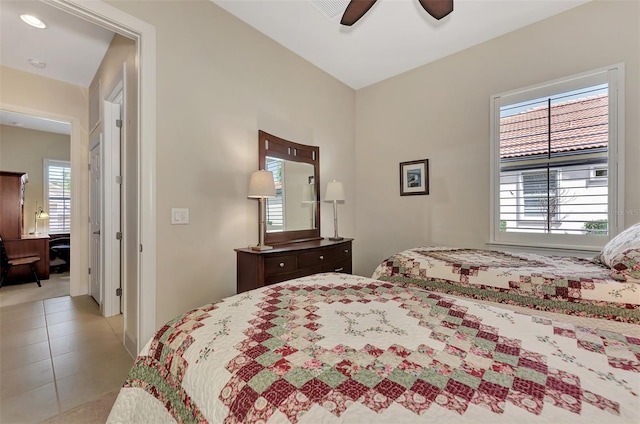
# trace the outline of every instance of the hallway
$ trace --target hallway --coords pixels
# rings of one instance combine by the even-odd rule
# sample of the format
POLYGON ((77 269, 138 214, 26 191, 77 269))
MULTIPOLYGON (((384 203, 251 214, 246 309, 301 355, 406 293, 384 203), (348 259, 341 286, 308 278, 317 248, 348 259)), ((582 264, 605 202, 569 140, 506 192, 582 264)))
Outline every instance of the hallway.
POLYGON ((134 360, 127 352, 122 344, 122 315, 106 318, 100 315, 98 306, 90 296, 63 296, 0 308, 0 422, 4 424, 13 423, 36 423, 120 388, 134 360))

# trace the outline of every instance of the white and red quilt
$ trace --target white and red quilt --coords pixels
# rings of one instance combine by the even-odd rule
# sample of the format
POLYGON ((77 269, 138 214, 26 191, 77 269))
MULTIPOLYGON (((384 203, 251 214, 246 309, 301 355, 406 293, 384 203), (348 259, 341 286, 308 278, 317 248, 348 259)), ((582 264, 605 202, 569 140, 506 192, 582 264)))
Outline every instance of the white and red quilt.
POLYGON ((549 256, 527 253, 508 253, 499 251, 442 247, 419 247, 402 251, 382 261, 374 271, 372 278, 403 283, 420 285, 430 290, 467 297, 523 306, 548 311, 589 317, 604 318, 623 322, 640 323, 640 280, 619 281, 612 278, 610 268, 593 260, 575 257, 549 256))
POLYGON ((108 423, 152 423, 175 422, 214 423, 358 423, 367 422, 392 423, 640 423, 640 338, 525 315, 464 300, 457 300, 416 287, 349 275, 331 273, 292 280, 236 295, 191 311, 165 324, 140 353, 109 415, 108 423))

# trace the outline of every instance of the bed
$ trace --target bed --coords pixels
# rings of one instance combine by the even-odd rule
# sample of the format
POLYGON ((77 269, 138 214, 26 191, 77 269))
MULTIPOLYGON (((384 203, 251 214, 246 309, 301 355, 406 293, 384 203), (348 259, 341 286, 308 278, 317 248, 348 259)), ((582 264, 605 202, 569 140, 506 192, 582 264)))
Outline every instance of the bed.
POLYGON ((509 253, 504 251, 432 246, 411 248, 397 253, 383 260, 373 272, 372 278, 422 286, 430 290, 472 298, 528 307, 546 311, 636 323, 640 322, 640 224, 636 224, 614 237, 594 259, 559 256, 548 256, 529 253, 509 253))
POLYGON ((161 423, 178 422, 241 423, 422 422, 465 423, 640 423, 640 338, 520 313, 428 291, 424 287, 331 272, 292 280, 249 291, 195 309, 166 323, 140 352, 106 422, 111 423, 161 423))
POLYGON ((374 271, 372 278, 408 284, 416 284, 435 291, 473 298, 531 307, 542 310, 609 319, 626 322, 640 322, 640 289, 638 282, 617 280, 611 277, 610 269, 599 262, 584 258, 540 255, 528 253, 512 253, 490 250, 444 247, 416 247, 399 252, 382 261, 374 271))

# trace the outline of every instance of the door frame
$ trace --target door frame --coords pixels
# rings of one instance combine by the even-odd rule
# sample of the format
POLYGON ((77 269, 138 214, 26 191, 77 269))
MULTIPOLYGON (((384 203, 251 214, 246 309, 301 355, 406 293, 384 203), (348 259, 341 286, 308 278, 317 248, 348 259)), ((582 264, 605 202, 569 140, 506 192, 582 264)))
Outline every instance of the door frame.
MULTIPOLYGON (((137 227, 139 244, 137 293, 138 291, 137 308, 135 351, 136 355, 156 331, 156 158, 156 38, 155 27, 139 19, 101 1, 63 0, 43 0, 44 2, 74 15, 128 37, 136 41, 138 65, 138 117, 139 121, 138 132, 138 181, 139 197, 137 227)), ((81 129, 77 124, 78 142, 82 142, 81 129)), ((72 125, 72 140, 74 130, 76 126, 72 125)), ((83 253, 75 249, 78 256, 83 253)), ((72 247, 72 265, 74 251, 72 247)), ((86 138, 86 128, 84 134, 86 138)))

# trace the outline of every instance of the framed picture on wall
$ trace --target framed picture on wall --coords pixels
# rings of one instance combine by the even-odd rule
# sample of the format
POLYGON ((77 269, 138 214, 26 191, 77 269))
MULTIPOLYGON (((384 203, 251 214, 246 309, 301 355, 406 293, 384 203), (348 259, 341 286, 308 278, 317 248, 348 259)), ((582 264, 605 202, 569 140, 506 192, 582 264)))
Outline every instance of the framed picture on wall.
POLYGON ((428 159, 421 159, 423 160, 418 160, 400 163, 400 196, 415 195, 429 195, 429 182, 428 159))

